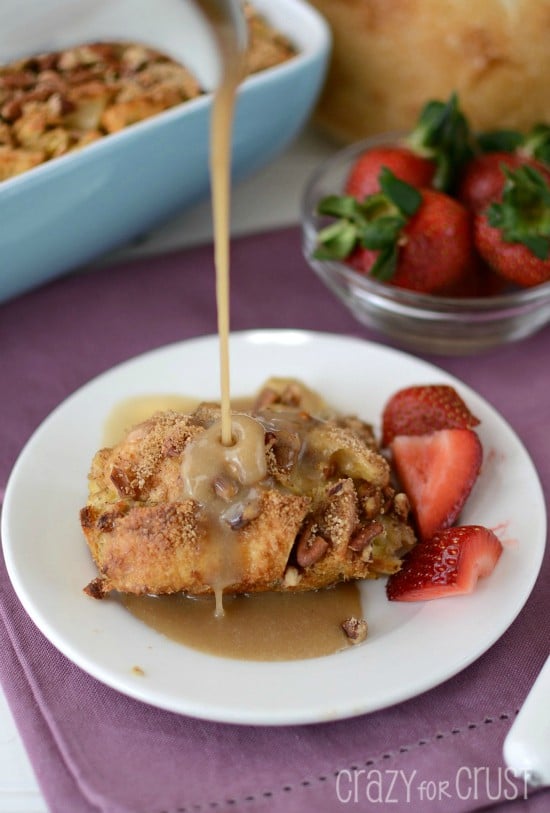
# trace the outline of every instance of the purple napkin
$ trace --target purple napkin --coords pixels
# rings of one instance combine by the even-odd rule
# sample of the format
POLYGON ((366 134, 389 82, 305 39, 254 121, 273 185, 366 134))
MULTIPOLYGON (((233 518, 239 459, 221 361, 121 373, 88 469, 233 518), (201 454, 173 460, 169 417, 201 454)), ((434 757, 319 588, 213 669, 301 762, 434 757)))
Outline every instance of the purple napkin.
MULTIPOLYGON (((228 725, 202 721, 155 709, 107 688, 65 659, 39 632, 21 608, 0 561, 0 678, 44 794, 54 813, 203 813, 215 811, 332 811, 389 809, 396 811, 471 811, 483 808, 541 811, 550 808, 550 790, 533 791, 504 771, 502 743, 549 650, 550 614, 550 556, 547 552, 538 583, 519 618, 486 654, 456 677, 417 698, 376 713, 329 724, 276 728, 228 725)), ((212 250, 206 247, 67 277, 0 307, 0 371, 3 391, 0 454, 0 487, 4 489, 9 471, 26 439, 44 417, 75 388, 114 364, 159 345, 216 331, 212 250)), ((360 327, 314 277, 301 257, 299 231, 294 228, 236 240, 232 250, 232 328, 293 327, 345 333, 380 341, 384 339, 360 327)), ((534 460, 546 492, 550 493, 550 459, 548 369, 550 329, 530 339, 474 358, 430 358, 484 395, 515 428, 534 460)))

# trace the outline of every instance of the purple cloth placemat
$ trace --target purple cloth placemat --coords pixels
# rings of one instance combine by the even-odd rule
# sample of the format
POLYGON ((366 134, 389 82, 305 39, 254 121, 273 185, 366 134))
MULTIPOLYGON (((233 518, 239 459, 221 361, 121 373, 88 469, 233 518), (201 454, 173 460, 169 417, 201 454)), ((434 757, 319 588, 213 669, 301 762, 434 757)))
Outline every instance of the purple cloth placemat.
MULTIPOLYGON (((54 813, 184 813, 233 810, 277 812, 365 810, 425 811, 519 810, 542 811, 550 809, 550 791, 528 791, 505 773, 501 754, 503 739, 548 653, 550 633, 550 556, 547 552, 539 580, 524 610, 503 637, 479 660, 445 684, 410 701, 370 715, 329 724, 278 728, 238 726, 201 721, 156 709, 112 691, 81 671, 49 644, 22 610, 0 561, 0 678, 45 797, 54 813)), ((207 247, 65 278, 0 307, 0 372, 2 381, 0 483, 2 489, 19 450, 40 421, 74 389, 112 365, 151 348, 182 339, 215 332, 214 285, 211 248, 207 247)), ((359 326, 314 277, 301 257, 299 231, 294 228, 235 240, 232 252, 232 328, 289 327, 338 332, 381 341, 380 337, 359 326)), ((547 495, 550 491, 550 403, 549 380, 550 329, 530 339, 475 358, 429 358, 485 396, 513 426, 532 456, 547 495)))

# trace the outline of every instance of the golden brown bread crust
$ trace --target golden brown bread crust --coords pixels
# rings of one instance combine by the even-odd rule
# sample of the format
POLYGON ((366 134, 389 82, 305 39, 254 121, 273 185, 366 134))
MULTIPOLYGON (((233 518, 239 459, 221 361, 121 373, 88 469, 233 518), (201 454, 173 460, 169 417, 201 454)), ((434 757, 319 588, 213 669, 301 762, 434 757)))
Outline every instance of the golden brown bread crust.
POLYGON ((457 0, 311 0, 313 4, 325 15, 333 30, 334 46, 329 75, 317 112, 318 122, 340 141, 352 141, 377 133, 410 129, 424 103, 431 99, 447 99, 452 91, 457 91, 463 108, 475 129, 513 128, 526 130, 539 121, 550 121, 550 0, 485 0, 474 5, 457 0))
MULTIPOLYGON (((82 524, 96 562, 101 572, 101 594, 116 588, 119 592, 164 594, 183 591, 195 595, 213 592, 206 576, 209 571, 207 541, 201 532, 196 506, 190 501, 156 504, 142 504, 126 505, 120 514, 116 509, 97 515, 88 508, 84 509, 82 524)), ((264 495, 259 516, 239 533, 243 556, 243 580, 232 588, 232 592, 248 592, 266 590, 273 588, 273 573, 283 573, 292 544, 307 509, 307 499, 269 492, 264 495), (261 547, 256 543, 259 538, 262 542, 261 547)))
MULTIPOLYGON (((374 450, 371 429, 357 419, 318 422, 302 411, 297 419, 306 425, 302 450, 298 455, 289 438, 294 433, 278 429, 282 413, 273 406, 260 414, 265 426, 265 452, 268 476, 260 488, 260 499, 251 517, 235 526, 234 534, 240 551, 239 579, 225 588, 229 592, 317 589, 343 580, 374 577, 399 570, 402 556, 416 541, 407 520, 408 504, 404 495, 395 495, 387 462, 374 450)), ((113 449, 101 449, 94 458, 89 477, 89 500, 81 512, 81 526, 100 575, 86 588, 89 594, 99 598, 110 591, 163 594, 183 591, 195 595, 212 592, 208 574, 213 572, 212 556, 219 555, 210 543, 199 504, 184 496, 181 471, 186 446, 206 431, 219 414, 216 408, 208 405, 187 416, 175 411, 160 412, 130 431, 113 449)))

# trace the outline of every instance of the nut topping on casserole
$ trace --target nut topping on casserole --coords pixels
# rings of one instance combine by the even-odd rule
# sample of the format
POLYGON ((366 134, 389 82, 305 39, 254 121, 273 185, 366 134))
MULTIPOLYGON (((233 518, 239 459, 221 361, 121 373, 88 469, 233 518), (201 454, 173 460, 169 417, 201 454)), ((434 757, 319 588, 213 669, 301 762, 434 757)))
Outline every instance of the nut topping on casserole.
MULTIPOLYGON (((83 147, 100 138, 199 96, 204 92, 188 69, 158 51, 141 44, 117 42, 81 44, 63 51, 35 55, 0 67, 0 181, 10 178, 51 159, 83 147)), ((250 33, 250 44, 245 66, 245 75, 277 65, 293 56, 295 51, 290 42, 247 5, 245 9, 250 33)))

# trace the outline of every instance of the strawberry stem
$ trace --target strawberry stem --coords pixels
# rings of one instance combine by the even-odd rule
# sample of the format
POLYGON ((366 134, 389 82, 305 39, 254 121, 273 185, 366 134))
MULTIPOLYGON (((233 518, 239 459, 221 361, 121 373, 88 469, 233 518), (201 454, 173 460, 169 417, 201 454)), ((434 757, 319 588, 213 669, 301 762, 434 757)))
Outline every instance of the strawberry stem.
POLYGON ((318 259, 327 260, 333 259, 342 260, 350 256, 356 248, 361 247, 380 252, 369 274, 385 281, 391 279, 395 272, 398 254, 398 242, 402 229, 422 204, 422 196, 416 188, 400 180, 388 168, 382 168, 379 178, 382 191, 367 197, 361 202, 351 196, 330 195, 322 199, 318 205, 317 212, 338 219, 320 231, 318 235, 318 244, 313 256, 318 259))
POLYGON ((550 125, 542 124, 536 124, 524 139, 524 150, 538 160, 550 167, 550 125))
POLYGON ((534 158, 541 162, 550 166, 550 126, 542 123, 536 125, 526 134, 513 130, 501 130, 489 131, 479 134, 476 139, 476 145, 483 152, 501 152, 520 153, 525 156, 534 158))
POLYGON ((415 152, 433 159, 436 164, 436 172, 432 186, 441 191, 448 191, 452 189, 464 164, 473 154, 471 143, 472 139, 468 121, 460 109, 457 93, 453 93, 447 102, 437 101, 429 101, 422 110, 414 128, 406 140, 407 145, 415 152))
POLYGON ((399 210, 404 215, 410 217, 416 212, 420 205, 422 199, 418 189, 399 179, 389 170, 385 166, 380 171, 379 180, 381 189, 386 196, 399 210))
POLYGON ((482 153, 495 152, 508 152, 513 153, 524 144, 525 138, 523 134, 514 130, 493 130, 480 133, 476 139, 476 144, 482 153))

